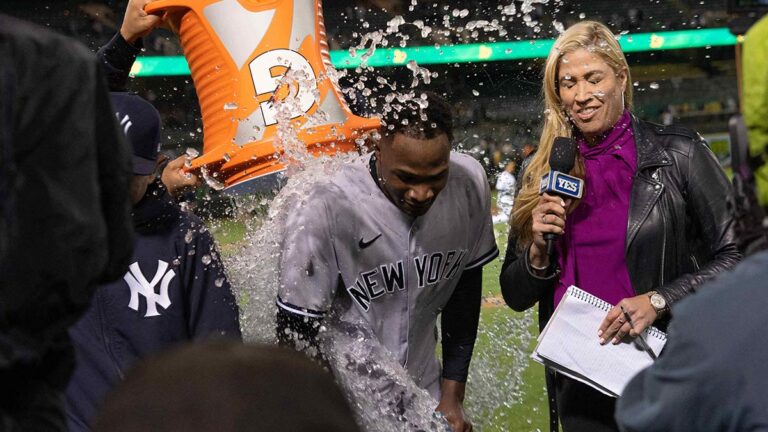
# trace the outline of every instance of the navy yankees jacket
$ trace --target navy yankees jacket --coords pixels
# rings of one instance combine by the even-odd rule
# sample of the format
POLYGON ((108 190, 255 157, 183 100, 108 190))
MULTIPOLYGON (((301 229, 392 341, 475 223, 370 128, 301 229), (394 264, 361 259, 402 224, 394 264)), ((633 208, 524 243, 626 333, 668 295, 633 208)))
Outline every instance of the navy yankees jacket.
POLYGON ((67 421, 70 431, 88 430, 104 397, 122 378, 125 372, 139 359, 181 342, 213 336, 241 337, 236 303, 211 236, 196 216, 182 211, 173 201, 159 180, 149 186, 143 199, 134 207, 132 216, 136 234, 133 257, 125 274, 118 280, 98 288, 85 315, 69 331, 76 351, 77 366, 66 392, 67 421))

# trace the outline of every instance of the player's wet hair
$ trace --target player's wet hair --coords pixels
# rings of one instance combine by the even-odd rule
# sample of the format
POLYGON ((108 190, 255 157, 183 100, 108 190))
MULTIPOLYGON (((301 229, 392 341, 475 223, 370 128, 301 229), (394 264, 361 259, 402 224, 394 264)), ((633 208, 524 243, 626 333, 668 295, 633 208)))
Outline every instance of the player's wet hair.
POLYGON ((386 114, 383 120, 382 135, 383 139, 391 138, 398 133, 420 139, 431 139, 443 134, 447 135, 449 142, 453 142, 453 120, 452 107, 445 99, 430 91, 426 91, 419 94, 416 100, 411 100, 401 103, 386 114))

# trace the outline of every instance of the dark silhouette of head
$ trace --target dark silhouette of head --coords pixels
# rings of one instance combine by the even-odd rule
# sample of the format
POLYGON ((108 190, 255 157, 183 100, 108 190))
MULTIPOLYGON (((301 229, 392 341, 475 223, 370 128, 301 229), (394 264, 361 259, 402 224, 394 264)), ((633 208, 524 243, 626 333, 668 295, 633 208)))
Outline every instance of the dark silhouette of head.
POLYGON ((130 371, 124 380, 106 400, 94 429, 98 432, 196 431, 237 432, 241 431, 326 432, 360 432, 352 413, 343 395, 330 374, 298 352, 274 346, 245 345, 238 342, 220 340, 187 345, 146 360, 130 371))

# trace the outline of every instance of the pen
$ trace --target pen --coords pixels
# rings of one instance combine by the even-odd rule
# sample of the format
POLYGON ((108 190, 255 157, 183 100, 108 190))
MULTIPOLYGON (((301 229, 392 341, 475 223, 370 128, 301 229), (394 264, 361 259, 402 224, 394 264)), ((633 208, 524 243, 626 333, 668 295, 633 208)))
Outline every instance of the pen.
MULTIPOLYGON (((638 333, 637 340, 640 347, 646 351, 653 360, 657 360, 657 357, 653 351, 647 343, 642 334, 643 333, 638 333)), ((630 316, 623 307, 624 306, 620 305, 621 310, 627 322, 630 326, 630 328, 634 329, 634 326, 630 316)))

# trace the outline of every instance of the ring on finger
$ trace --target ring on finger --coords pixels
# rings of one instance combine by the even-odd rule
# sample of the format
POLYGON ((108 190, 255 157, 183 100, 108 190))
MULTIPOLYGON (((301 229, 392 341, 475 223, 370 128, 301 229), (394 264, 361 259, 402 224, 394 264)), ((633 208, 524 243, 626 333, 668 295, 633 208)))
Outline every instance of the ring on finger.
POLYGON ((541 219, 542 223, 546 223, 545 220, 545 219, 547 215, 543 213, 541 217, 541 219))
POLYGON ((621 317, 620 318, 619 316, 618 321, 620 324, 624 324, 625 323, 625 319, 621 317))

